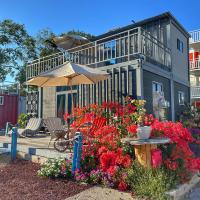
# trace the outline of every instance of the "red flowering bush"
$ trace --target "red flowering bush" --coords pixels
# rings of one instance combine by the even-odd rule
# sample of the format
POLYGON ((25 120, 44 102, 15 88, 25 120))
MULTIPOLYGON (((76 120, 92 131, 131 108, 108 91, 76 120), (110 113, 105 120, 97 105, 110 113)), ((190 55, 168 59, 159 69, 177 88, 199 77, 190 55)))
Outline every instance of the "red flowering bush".
MULTIPOLYGON (((90 183, 97 184, 103 184, 111 187, 115 187, 121 190, 126 190, 130 186, 127 182, 127 176, 125 172, 133 166, 133 146, 125 146, 121 143, 121 139, 128 136, 135 136, 137 131, 137 124, 149 126, 152 126, 152 130, 151 137, 166 137, 170 138, 170 145, 162 145, 163 161, 164 168, 170 171, 175 172, 185 181, 186 177, 183 173, 188 174, 200 169, 200 159, 194 158, 193 154, 189 147, 189 143, 195 142, 195 140, 187 129, 183 127, 181 123, 165 122, 160 122, 153 117, 153 115, 147 115, 144 107, 145 101, 140 101, 128 99, 125 106, 112 102, 108 102, 98 105, 93 104, 82 108, 75 108, 71 116, 74 120, 72 127, 77 130, 80 129, 83 134, 84 138, 82 151, 81 170, 76 173, 76 179, 80 181, 84 180, 90 183), (105 124, 95 124, 95 129, 91 128, 97 118, 107 119, 105 124), (91 125, 85 129, 80 128, 86 123, 91 125), (92 133, 88 130, 93 130, 92 133)), ((65 118, 70 117, 66 113, 65 118)))
POLYGON ((159 122, 158 120, 154 120, 156 121, 152 124, 152 135, 154 136, 158 136, 166 137, 170 138, 170 145, 166 145, 168 146, 162 148, 164 155, 164 159, 165 159, 164 163, 166 167, 170 170, 178 170, 180 175, 184 181, 187 178, 188 174, 192 173, 192 172, 200 170, 200 158, 195 158, 189 146, 189 144, 195 142, 195 140, 192 136, 188 129, 183 127, 184 126, 180 123, 168 122, 159 122))

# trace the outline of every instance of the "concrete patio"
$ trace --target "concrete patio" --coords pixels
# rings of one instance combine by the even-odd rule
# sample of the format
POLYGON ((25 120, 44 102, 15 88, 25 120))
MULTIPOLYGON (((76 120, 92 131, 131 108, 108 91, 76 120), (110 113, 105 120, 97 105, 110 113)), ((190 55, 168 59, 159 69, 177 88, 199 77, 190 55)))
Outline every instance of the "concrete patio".
MULTIPOLYGON (((63 153, 57 152, 53 147, 53 142, 51 143, 49 148, 48 149, 48 144, 50 140, 50 136, 45 136, 40 135, 30 138, 31 137, 22 138, 18 138, 17 143, 17 152, 18 152, 17 156, 20 158, 28 160, 31 160, 32 162, 41 163, 45 162, 48 158, 68 157, 69 158, 71 154, 69 151, 67 151, 63 153)), ((6 136, 0 136, 0 146, 2 149, 6 149, 8 150, 10 149, 11 139, 10 137, 6 136)))

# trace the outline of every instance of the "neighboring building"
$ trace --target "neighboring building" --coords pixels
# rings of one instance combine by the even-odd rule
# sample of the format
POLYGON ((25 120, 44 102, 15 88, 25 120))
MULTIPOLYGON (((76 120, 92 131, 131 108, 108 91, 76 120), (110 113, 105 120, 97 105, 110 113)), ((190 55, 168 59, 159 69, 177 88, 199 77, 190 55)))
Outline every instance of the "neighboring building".
POLYGON ((17 123, 17 119, 19 114, 26 111, 25 106, 26 108, 26 101, 25 97, 21 97, 19 94, 19 89, 18 91, 17 85, 13 84, 11 85, 1 85, 0 88, 0 129, 5 129, 6 125, 6 122, 9 122, 13 124, 13 125, 17 123))
MULTIPOLYGON (((168 115, 168 119, 175 120, 184 108, 184 102, 190 102, 189 67, 188 55, 189 49, 189 34, 173 16, 171 13, 167 12, 160 15, 150 18, 141 21, 106 33, 96 37, 92 42, 49 56, 36 60, 27 66, 27 80, 43 72, 59 66, 68 60, 75 63, 86 65, 93 67, 97 67, 110 73, 111 79, 101 82, 95 85, 83 85, 73 88, 73 97, 79 106, 84 106, 90 103, 101 103, 105 101, 117 101, 124 104, 125 96, 129 95, 137 99, 144 99, 148 101, 146 105, 148 112, 153 112, 153 92, 157 91, 164 93, 165 100, 169 102, 168 115)), ((40 89, 39 95, 34 95, 39 103, 34 107, 36 112, 42 117, 52 117, 57 116, 62 117, 63 112, 71 110, 72 97, 67 87, 56 87, 52 88, 46 88, 40 89)), ((29 107, 34 104, 29 101, 29 107)))
POLYGON ((200 30, 197 30, 190 32, 191 36, 190 41, 190 52, 189 56, 190 66, 190 73, 191 91, 191 99, 192 103, 195 103, 200 102, 200 30))

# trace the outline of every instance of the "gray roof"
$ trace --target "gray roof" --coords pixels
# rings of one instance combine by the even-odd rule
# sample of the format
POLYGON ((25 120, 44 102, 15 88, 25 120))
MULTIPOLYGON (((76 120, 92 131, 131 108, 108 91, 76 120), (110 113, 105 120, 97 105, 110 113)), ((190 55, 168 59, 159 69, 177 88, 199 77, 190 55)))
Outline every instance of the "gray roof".
POLYGON ((136 27, 141 26, 145 24, 159 19, 168 18, 172 20, 178 27, 183 33, 185 36, 189 38, 190 36, 190 34, 188 32, 178 21, 170 12, 167 12, 163 13, 159 15, 142 20, 133 24, 128 25, 121 28, 116 29, 100 35, 95 37, 93 40, 93 41, 101 39, 112 35, 115 34, 131 29, 135 28, 136 27))

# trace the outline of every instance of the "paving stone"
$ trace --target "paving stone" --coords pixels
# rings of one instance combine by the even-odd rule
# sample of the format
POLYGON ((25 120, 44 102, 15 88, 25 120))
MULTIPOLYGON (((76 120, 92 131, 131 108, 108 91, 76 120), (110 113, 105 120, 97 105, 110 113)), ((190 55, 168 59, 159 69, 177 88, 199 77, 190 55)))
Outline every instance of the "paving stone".
POLYGON ((130 193, 125 192, 121 192, 117 190, 106 188, 95 186, 80 193, 74 196, 68 198, 65 200, 137 200, 133 198, 130 193))

